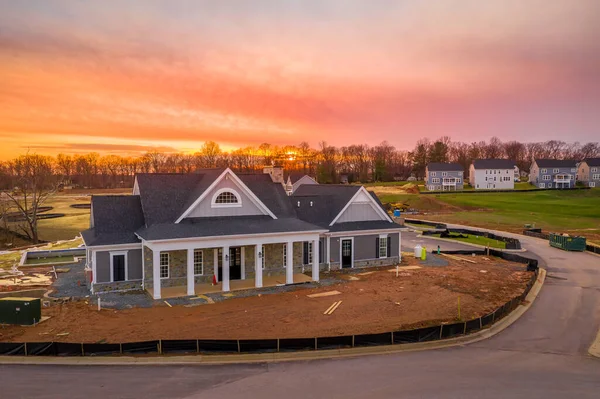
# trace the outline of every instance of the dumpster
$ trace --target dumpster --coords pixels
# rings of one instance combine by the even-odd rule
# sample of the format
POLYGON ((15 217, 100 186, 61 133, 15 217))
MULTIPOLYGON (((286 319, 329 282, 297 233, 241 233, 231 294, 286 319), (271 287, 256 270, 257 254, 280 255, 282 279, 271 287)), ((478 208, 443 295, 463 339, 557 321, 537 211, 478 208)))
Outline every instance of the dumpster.
POLYGON ((0 299, 0 324, 31 325, 40 322, 41 316, 41 302, 40 298, 9 297, 0 299))
POLYGON ((578 236, 572 236, 565 234, 549 233, 549 242, 550 246, 562 249, 568 251, 586 251, 586 238, 578 236))

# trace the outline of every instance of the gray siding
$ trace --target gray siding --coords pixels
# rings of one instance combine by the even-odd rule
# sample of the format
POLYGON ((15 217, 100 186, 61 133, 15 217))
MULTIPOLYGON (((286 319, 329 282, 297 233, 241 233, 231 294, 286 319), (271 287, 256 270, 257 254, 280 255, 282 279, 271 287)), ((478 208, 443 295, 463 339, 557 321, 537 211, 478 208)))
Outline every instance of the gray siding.
POLYGON ((427 170, 425 184, 429 190, 449 190, 447 189, 455 190, 453 189, 462 190, 464 187, 464 171, 431 171, 427 170), (455 185, 457 186, 443 186, 443 178, 453 178, 460 179, 460 182, 455 185))
MULTIPOLYGON (((354 261, 373 259, 377 259, 377 238, 381 234, 363 235, 353 236, 351 232, 345 237, 354 238, 354 245, 353 249, 354 253, 354 261)), ((340 262, 340 258, 341 244, 340 237, 332 237, 330 240, 331 250, 331 262, 334 263, 340 262)), ((399 256, 399 233, 389 233, 388 235, 391 239, 391 257, 395 257, 399 256)))
POLYGON ((344 212, 340 217, 336 223, 350 222, 372 220, 383 220, 383 217, 374 210, 372 205, 367 203, 356 203, 350 205, 344 212))
POLYGON ((137 249, 135 250, 129 250, 127 258, 128 258, 128 280, 137 280, 142 279, 142 249, 137 249))
POLYGON ((530 182, 539 188, 573 188, 575 185, 575 179, 577 172, 577 168, 563 167, 557 168, 549 167, 541 168, 537 166, 532 168, 532 174, 530 177, 530 182), (566 184, 555 182, 555 176, 560 174, 567 175, 571 175, 572 179, 566 184))
POLYGON ((209 192, 202 202, 197 205, 190 214, 189 217, 203 217, 226 216, 259 215, 264 214, 239 187, 230 179, 226 179, 221 181, 218 185, 209 192), (214 194, 219 190, 224 188, 229 188, 234 190, 240 195, 242 206, 237 207, 212 208, 211 204, 214 194))
MULTIPOLYGON (((142 280, 142 249, 127 250, 127 265, 128 281, 135 280, 142 280)), ((96 254, 96 283, 105 283, 110 282, 110 251, 98 251, 96 254)), ((118 249, 114 248, 116 252, 118 249)))
POLYGON ((96 254, 96 282, 100 283, 105 282, 110 282, 110 256, 109 252, 105 251, 97 251, 96 254))

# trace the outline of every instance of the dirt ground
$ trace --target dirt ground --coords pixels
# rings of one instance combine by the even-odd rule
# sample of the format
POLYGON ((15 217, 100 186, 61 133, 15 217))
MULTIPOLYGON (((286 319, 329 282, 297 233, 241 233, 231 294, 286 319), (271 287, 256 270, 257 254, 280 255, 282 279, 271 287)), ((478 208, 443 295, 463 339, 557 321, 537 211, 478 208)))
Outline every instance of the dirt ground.
MULTIPOLYGON (((457 304, 460 297, 462 319, 466 320, 486 314, 523 292, 532 274, 525 270, 525 266, 495 258, 468 258, 477 260, 477 264, 454 261, 448 267, 424 267, 414 270, 401 269, 399 277, 388 268, 360 270, 354 273, 341 274, 342 282, 325 287, 304 290, 300 285, 297 290, 279 294, 234 298, 208 305, 169 307, 165 304, 151 308, 137 308, 117 311, 108 309, 98 312, 94 307, 83 302, 68 303, 44 309, 43 314, 52 318, 35 327, 0 327, 0 341, 29 342, 40 341, 87 342, 126 342, 159 339, 241 339, 264 338, 294 338, 383 332, 393 330, 413 328, 455 321, 458 316, 457 304), (309 299, 309 294, 339 290, 338 295, 309 299), (336 301, 343 301, 331 316, 322 313, 336 301)), ((406 257, 402 266, 419 263, 414 259, 406 257)))

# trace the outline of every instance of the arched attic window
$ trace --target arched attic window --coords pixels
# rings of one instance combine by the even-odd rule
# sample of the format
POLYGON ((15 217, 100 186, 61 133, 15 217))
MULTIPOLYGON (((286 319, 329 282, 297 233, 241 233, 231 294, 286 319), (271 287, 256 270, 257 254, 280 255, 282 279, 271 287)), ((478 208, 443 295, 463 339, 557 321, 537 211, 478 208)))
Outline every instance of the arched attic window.
POLYGON ((214 195, 212 199, 212 204, 211 202, 212 207, 241 207, 242 203, 240 195, 236 191, 232 189, 227 188, 223 189, 217 191, 214 195))

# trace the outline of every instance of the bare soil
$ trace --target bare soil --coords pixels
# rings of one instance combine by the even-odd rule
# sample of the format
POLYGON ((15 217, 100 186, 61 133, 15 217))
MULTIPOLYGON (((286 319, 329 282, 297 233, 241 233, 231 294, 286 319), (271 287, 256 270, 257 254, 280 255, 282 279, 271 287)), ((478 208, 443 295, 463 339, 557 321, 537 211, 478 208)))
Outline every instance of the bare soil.
MULTIPOLYGON (((477 264, 454 261, 447 267, 425 267, 415 270, 401 270, 399 278, 387 268, 363 270, 371 274, 347 274, 336 272, 342 283, 311 289, 298 289, 290 292, 241 298, 234 298, 208 305, 169 307, 163 303, 152 308, 138 308, 118 311, 112 310, 98 311, 84 302, 67 303, 42 310, 44 315, 52 318, 35 327, 12 326, 0 330, 0 341, 29 342, 40 341, 87 342, 126 342, 159 339, 225 339, 292 338, 385 332, 393 330, 414 328, 456 321, 458 316, 457 304, 460 297, 462 319, 467 320, 487 314, 514 297, 521 294, 532 275, 524 266, 495 258, 476 257, 477 264), (340 295, 308 299, 309 294, 338 290, 340 295), (336 301, 342 300, 341 304, 332 315, 323 315, 324 311, 336 301)), ((403 266, 418 263, 408 257, 403 262, 403 266)))

